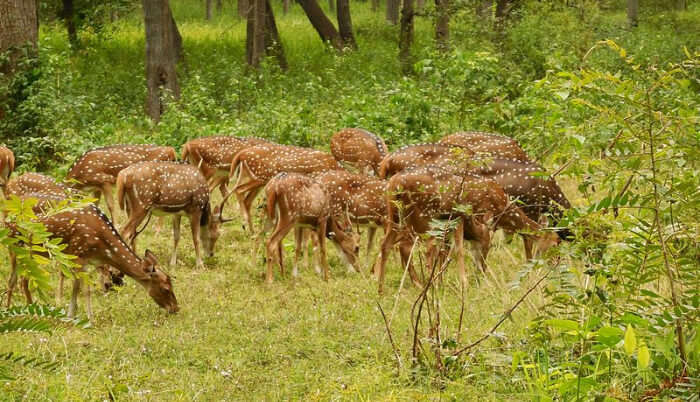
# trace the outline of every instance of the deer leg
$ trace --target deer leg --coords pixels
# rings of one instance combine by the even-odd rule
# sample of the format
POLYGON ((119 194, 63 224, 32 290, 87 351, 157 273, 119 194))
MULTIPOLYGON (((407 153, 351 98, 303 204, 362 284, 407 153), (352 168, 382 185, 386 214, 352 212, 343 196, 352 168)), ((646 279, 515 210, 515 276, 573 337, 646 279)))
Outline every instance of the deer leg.
POLYGON ((490 246, 490 234, 488 228, 484 225, 479 225, 476 239, 471 242, 472 254, 475 260, 476 265, 482 272, 486 272, 486 260, 487 256, 490 246))
POLYGON ((104 196, 105 201, 112 221, 116 222, 114 199, 114 195, 112 191, 113 187, 112 183, 103 183, 101 191, 104 196))
POLYGON ((273 266, 276 259, 280 265, 280 269, 282 269, 281 250, 281 243, 285 236, 293 228, 293 222, 285 222, 282 217, 280 217, 274 231, 268 240, 266 245, 267 255, 267 266, 266 281, 268 284, 273 282, 273 266))
MULTIPOLYGON (((402 266, 402 270, 407 269, 412 282, 419 289, 423 287, 423 283, 418 276, 414 268, 412 260, 412 255, 413 246, 414 242, 409 240, 401 240, 399 243, 399 250, 401 258, 402 266)), ((429 265, 431 262, 431 258, 429 258, 429 265)))
POLYGON ((173 248, 170 261, 170 266, 176 266, 177 262, 177 249, 179 242, 180 238, 181 218, 180 214, 175 214, 172 221, 173 229, 173 248))
POLYGON ((75 318, 75 314, 77 309, 77 302, 78 296, 80 292, 81 282, 82 280, 77 276, 73 281, 73 286, 70 304, 69 303, 68 316, 70 318, 75 318))
POLYGON ((304 232, 302 227, 298 226, 294 228, 295 234, 294 232, 295 238, 295 256, 293 269, 292 274, 293 278, 298 276, 298 264, 304 243, 304 232))
POLYGON ((135 242, 137 234, 136 231, 138 227, 143 221, 147 215, 147 210, 139 205, 134 205, 130 207, 130 212, 128 220, 125 224, 120 231, 125 240, 129 243, 132 248, 135 253, 136 251, 135 242))
POLYGON ((12 296, 16 285, 18 276, 17 274, 16 259, 16 255, 10 251, 10 257, 11 267, 10 274, 8 282, 7 297, 6 307, 8 308, 11 307, 12 296))
POLYGON ((386 265, 389 253, 396 242, 398 233, 397 232, 393 225, 389 225, 385 230, 385 233, 380 250, 379 259, 375 265, 374 272, 379 282, 378 287, 378 291, 381 295, 383 292, 383 285, 386 265))
POLYGON ((29 288, 29 280, 26 278, 20 278, 20 281, 23 292, 25 296, 26 302, 27 304, 31 304, 33 303, 33 299, 29 288))
POLYGON ((190 224, 195 251, 196 257, 196 264, 197 268, 203 269, 204 265, 201 256, 201 248, 200 244, 201 240, 201 228, 200 224, 201 216, 201 211, 198 211, 190 215, 190 224))
POLYGON ((464 225, 465 227, 464 219, 460 219, 455 231, 454 236, 455 247, 458 261, 457 262, 458 267, 462 286, 465 287, 467 283, 467 276, 465 267, 464 244, 464 225))
POLYGON ((254 202, 257 196, 263 187, 262 186, 258 186, 253 189, 245 196, 244 203, 244 207, 246 211, 246 215, 245 215, 248 226, 251 233, 253 232, 252 219, 251 211, 253 202, 254 202))
POLYGON ((325 219, 320 221, 316 232, 316 236, 318 240, 319 246, 319 257, 321 264, 323 268, 323 277, 324 281, 328 281, 329 277, 329 268, 327 260, 325 240, 326 229, 327 225, 327 219, 325 219))
POLYGON ((367 240, 367 244, 365 260, 365 264, 366 266, 371 268, 371 254, 377 229, 377 227, 371 225, 368 229, 367 240))
POLYGON ((520 234, 523 239, 524 247, 526 258, 527 262, 528 261, 532 260, 533 256, 534 246, 535 241, 531 235, 524 234, 520 234))
POLYGON ((63 291, 65 276, 62 270, 59 270, 59 281, 56 292, 56 304, 59 305, 62 303, 63 295, 63 291))
POLYGON ((87 280, 85 286, 86 284, 86 306, 87 316, 88 320, 92 321, 93 317, 92 308, 91 298, 91 294, 92 282, 89 280, 87 280))
POLYGON ((249 196, 253 194, 257 195, 257 191, 253 193, 254 190, 261 188, 261 184, 258 180, 253 180, 246 183, 236 186, 233 191, 234 191, 240 207, 242 215, 244 216, 245 221, 248 226, 248 230, 252 231, 252 219, 250 215, 250 205, 255 197, 254 195, 249 201, 249 196))

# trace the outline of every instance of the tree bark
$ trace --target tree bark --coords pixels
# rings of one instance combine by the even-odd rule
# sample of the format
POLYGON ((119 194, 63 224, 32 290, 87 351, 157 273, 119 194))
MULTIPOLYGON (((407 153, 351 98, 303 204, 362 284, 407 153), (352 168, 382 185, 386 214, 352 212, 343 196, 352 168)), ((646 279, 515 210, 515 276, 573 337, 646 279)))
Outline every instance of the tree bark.
POLYGON ((212 18, 212 0, 205 0, 206 8, 206 20, 211 20, 212 18))
MULTIPOLYGON (((8 57, 5 61, 0 61, 0 72, 3 76, 1 84, 10 79, 18 72, 19 61, 26 53, 30 57, 35 57, 37 48, 38 32, 37 3, 33 0, 0 0, 0 55, 9 52, 8 57), (26 45, 30 52, 24 53, 23 49, 26 45)), ((8 105, 8 99, 5 94, 0 94, 0 120, 5 116, 5 109, 8 105)))
POLYGON ((277 59, 281 69, 283 70, 287 70, 288 66, 284 50, 275 21, 273 10, 270 4, 269 0, 265 0, 266 7, 265 20, 265 46, 267 54, 273 56, 277 59))
POLYGON ((387 0, 386 5, 386 19, 390 24, 395 25, 398 23, 399 17, 399 8, 402 0, 387 0))
POLYGON ((345 47, 355 50, 357 49, 357 44, 353 33, 350 9, 349 0, 337 0, 337 17, 339 33, 345 47))
POLYGON ((238 0, 237 5, 237 10, 239 19, 240 18, 247 18, 249 8, 251 7, 249 0, 238 0))
POLYGON ((285 15, 289 12, 290 0, 283 0, 283 14, 285 15))
POLYGON ((413 70, 413 58, 411 53, 411 49, 413 41, 414 31, 414 0, 404 0, 401 12, 401 20, 399 42, 399 58, 402 74, 407 75, 411 74, 413 70))
POLYGON ((633 28, 638 26, 638 6, 639 8, 638 0, 627 0, 627 17, 629 26, 633 28))
POLYGON ((252 0, 250 9, 248 10, 247 21, 246 56, 248 65, 254 68, 258 68, 265 54, 265 12, 266 4, 265 0, 252 0))
POLYGON ((146 111, 153 121, 158 122, 165 109, 168 95, 179 100, 180 88, 177 79, 176 64, 182 53, 181 46, 181 38, 176 26, 170 9, 168 0, 142 0, 143 4, 146 36, 146 64, 147 92, 146 111))
POLYGON ((320 7, 316 0, 298 0, 309 20, 319 35, 323 42, 330 42, 333 47, 337 50, 342 50, 343 46, 342 40, 339 33, 320 7))
POLYGON ((69 42, 73 48, 78 48, 78 41, 77 32, 74 15, 74 9, 73 0, 62 0, 63 8, 61 12, 61 16, 64 20, 66 26, 69 42))
POLYGON ((435 40, 436 38, 437 49, 444 52, 449 50, 449 22, 450 18, 449 9, 450 5, 449 0, 435 0, 436 12, 436 17, 435 40))

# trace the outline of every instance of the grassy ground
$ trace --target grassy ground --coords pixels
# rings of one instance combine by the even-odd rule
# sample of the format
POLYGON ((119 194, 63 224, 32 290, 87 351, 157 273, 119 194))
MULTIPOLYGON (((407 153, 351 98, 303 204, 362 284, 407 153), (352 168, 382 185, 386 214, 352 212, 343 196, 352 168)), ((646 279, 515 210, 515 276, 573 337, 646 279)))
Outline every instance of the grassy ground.
MULTIPOLYGON (((207 262, 206 270, 195 270, 191 238, 185 237, 180 245, 178 267, 165 267, 175 278, 174 287, 182 311, 171 317, 157 307, 137 284, 129 280, 123 289, 96 297, 92 329, 58 329, 52 334, 28 334, 4 338, 3 349, 28 352, 61 363, 55 372, 19 371, 18 380, 0 385, 1 400, 106 400, 111 394, 118 400, 226 400, 326 399, 405 400, 438 398, 480 400, 521 399, 509 386, 504 357, 512 339, 516 338, 530 314, 530 304, 514 315, 514 321, 501 328, 509 336, 497 342, 486 343, 482 352, 495 356, 487 361, 471 357, 460 361, 459 374, 434 383, 420 370, 412 371, 408 362, 411 342, 410 308, 418 293, 409 283, 398 293, 402 275, 394 260, 388 268, 388 295, 377 297, 376 282, 365 273, 348 274, 334 250, 330 255, 332 279, 325 284, 311 268, 303 269, 299 279, 277 276, 273 286, 262 282, 263 255, 251 253, 253 243, 238 222, 232 222, 219 241, 215 258, 207 262), (399 373, 377 302, 392 319, 391 327, 405 366, 399 373)), ((498 314, 518 297, 523 290, 509 291, 505 283, 512 281, 523 260, 518 238, 511 245, 499 241, 489 259, 493 276, 471 284, 466 293, 464 326, 459 334, 462 343, 472 340, 492 326, 498 314)), ((443 321, 446 336, 456 336, 460 305, 457 275, 452 270, 444 284, 443 321)), ((157 236, 151 227, 142 236, 139 249, 151 248, 163 263, 168 260, 172 240, 169 225, 157 236)), ((287 263, 291 263, 291 237, 286 241, 287 263)))

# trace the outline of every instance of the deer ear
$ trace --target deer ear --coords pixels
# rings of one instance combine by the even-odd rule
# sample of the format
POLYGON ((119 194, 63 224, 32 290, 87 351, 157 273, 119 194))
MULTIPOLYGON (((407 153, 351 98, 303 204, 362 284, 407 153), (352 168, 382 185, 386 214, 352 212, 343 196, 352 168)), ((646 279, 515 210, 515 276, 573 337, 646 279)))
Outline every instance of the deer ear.
POLYGON ((155 272, 155 268, 157 263, 157 260, 155 256, 150 250, 146 250, 144 259, 148 264, 148 270, 151 272, 155 272))

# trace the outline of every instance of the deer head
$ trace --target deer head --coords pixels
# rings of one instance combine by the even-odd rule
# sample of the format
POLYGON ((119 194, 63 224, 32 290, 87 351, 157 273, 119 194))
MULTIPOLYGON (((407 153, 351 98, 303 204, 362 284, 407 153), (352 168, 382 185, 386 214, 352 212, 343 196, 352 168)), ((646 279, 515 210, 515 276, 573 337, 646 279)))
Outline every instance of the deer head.
POLYGON ((145 256, 141 262, 143 271, 148 276, 143 283, 149 294, 158 305, 170 313, 176 313, 179 309, 176 298, 173 292, 173 288, 170 277, 165 273, 161 271, 157 268, 157 260, 155 256, 150 250, 146 250, 145 256))

